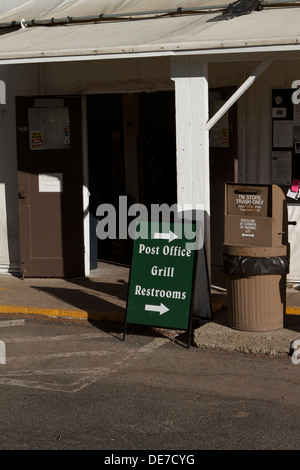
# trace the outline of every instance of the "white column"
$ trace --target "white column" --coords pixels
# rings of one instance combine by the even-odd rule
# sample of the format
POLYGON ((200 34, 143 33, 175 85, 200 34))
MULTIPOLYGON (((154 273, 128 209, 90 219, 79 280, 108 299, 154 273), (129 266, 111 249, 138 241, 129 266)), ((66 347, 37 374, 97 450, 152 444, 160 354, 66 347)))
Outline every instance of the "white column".
MULTIPOLYGON (((209 132, 206 127, 209 115, 209 97, 207 64, 194 56, 172 57, 171 70, 171 76, 175 83, 176 127, 177 159, 177 201, 179 205, 203 206, 200 216, 204 222, 203 226, 208 269, 210 273, 210 226, 209 222, 210 208, 209 154, 209 132)), ((209 287, 206 282, 205 254, 202 248, 199 253, 196 275, 197 292, 194 301, 194 316, 208 316, 208 300, 207 295, 209 287)))
POLYGON ((206 124, 208 120, 208 95, 207 64, 200 61, 197 57, 190 56, 172 58, 172 78, 175 82, 176 122, 177 154, 177 180, 178 204, 203 204, 206 212, 209 214, 209 133, 206 128, 206 124))

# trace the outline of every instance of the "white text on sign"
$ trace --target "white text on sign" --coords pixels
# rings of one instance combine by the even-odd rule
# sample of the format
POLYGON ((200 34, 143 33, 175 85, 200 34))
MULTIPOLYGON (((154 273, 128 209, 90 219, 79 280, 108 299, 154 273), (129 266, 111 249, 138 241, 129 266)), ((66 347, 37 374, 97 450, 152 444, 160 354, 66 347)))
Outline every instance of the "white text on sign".
MULTIPOLYGON (((189 257, 191 256, 191 251, 176 245, 168 246, 170 245, 165 245, 162 249, 162 254, 166 256, 189 257)), ((154 255, 160 255, 160 246, 147 246, 143 243, 139 244, 139 254, 154 255)))

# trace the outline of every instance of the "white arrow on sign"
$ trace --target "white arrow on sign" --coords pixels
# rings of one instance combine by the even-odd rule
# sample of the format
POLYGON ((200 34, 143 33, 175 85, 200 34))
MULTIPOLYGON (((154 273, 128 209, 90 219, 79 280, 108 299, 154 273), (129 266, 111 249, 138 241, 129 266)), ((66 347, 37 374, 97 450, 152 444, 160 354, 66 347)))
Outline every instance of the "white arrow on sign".
POLYGON ((245 237, 254 237, 254 234, 244 234, 243 232, 242 236, 245 237))
POLYGON ((160 305, 151 305, 147 304, 145 305, 145 309, 146 311, 159 312, 160 316, 161 315, 165 313, 170 310, 165 306, 165 305, 161 303, 160 305))
POLYGON ((165 239, 169 241, 169 242, 173 241, 173 240, 178 238, 178 236, 174 233, 171 231, 168 233, 154 233, 154 239, 165 239))

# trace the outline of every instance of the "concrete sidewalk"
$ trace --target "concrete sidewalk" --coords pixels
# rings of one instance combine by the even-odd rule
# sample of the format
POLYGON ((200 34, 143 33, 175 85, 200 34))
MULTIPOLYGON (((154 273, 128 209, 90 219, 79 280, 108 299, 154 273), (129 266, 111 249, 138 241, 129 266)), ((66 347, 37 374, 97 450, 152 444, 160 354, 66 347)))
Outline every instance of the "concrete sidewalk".
MULTIPOLYGON (((129 268, 100 262, 98 269, 92 272, 92 276, 86 279, 27 278, 23 279, 8 275, 0 275, 0 313, 3 318, 8 314, 31 315, 40 315, 48 317, 67 318, 78 320, 93 320, 119 322, 125 321, 129 268)), ((212 289, 213 320, 195 328, 192 343, 196 347, 201 348, 247 352, 256 354, 279 355, 287 355, 291 353, 291 343, 300 337, 300 289, 296 286, 290 286, 287 290, 287 305, 285 323, 285 328, 276 331, 266 332, 245 332, 234 330, 228 326, 227 317, 227 295, 225 291, 212 289)), ((180 336, 180 332, 173 332, 173 337, 180 336)))
POLYGON ((125 317, 129 268, 105 263, 101 263, 99 268, 93 272, 92 276, 88 278, 69 279, 49 278, 22 278, 6 275, 0 275, 0 313, 5 314, 13 313, 39 315, 79 319, 103 319, 115 321, 122 321, 125 317))

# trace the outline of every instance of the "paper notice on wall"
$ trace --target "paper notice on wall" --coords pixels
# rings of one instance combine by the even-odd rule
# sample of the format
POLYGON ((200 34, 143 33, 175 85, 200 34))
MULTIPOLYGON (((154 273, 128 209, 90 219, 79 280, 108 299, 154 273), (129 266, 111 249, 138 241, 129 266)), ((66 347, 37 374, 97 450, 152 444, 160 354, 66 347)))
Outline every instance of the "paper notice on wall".
POLYGON ((292 152, 288 151, 272 151, 272 181, 274 184, 285 185, 291 185, 292 156, 292 152))
POLYGON ((64 121, 64 145, 70 145, 70 124, 69 119, 68 119, 64 121))
POLYGON ((293 121, 289 120, 274 120, 273 125, 273 147, 276 148, 288 148, 293 146, 293 121))
POLYGON ((275 118, 286 118, 287 111, 286 108, 282 107, 278 108, 273 108, 272 111, 272 117, 275 118))
POLYGON ((44 140, 43 131, 31 131, 30 134, 30 149, 33 150, 39 150, 44 149, 44 140))
POLYGON ((275 102, 278 106, 279 105, 283 103, 283 100, 281 96, 279 95, 275 97, 275 102))
POLYGON ((300 180, 296 179, 293 179, 293 181, 291 187, 291 191, 298 193, 299 190, 300 180))
POLYGON ((289 189, 287 193, 287 197, 291 198, 292 199, 297 200, 298 194, 297 192, 294 192, 289 189))
POLYGON ((62 173, 49 173, 45 174, 39 174, 38 177, 39 188, 39 192, 59 192, 59 193, 63 191, 63 177, 62 173))

